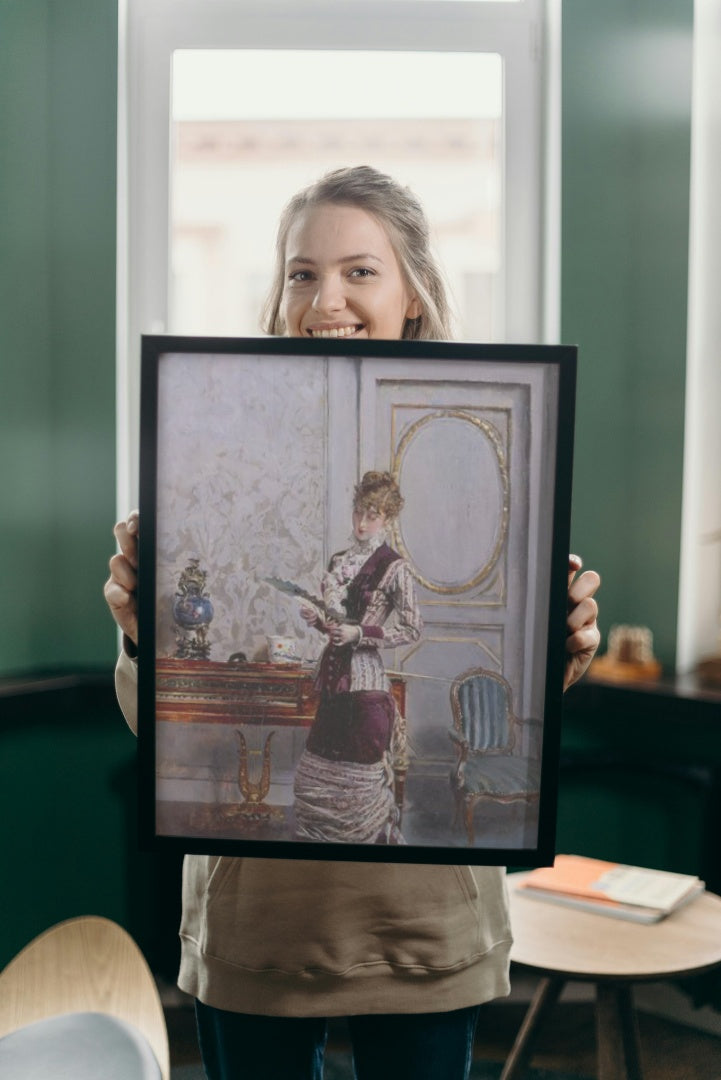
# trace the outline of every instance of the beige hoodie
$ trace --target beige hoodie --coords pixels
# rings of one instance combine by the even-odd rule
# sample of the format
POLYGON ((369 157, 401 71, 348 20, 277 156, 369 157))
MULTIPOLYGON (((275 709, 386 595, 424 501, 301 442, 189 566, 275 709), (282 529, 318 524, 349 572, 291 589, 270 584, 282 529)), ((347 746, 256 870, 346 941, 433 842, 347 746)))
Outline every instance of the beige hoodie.
MULTIPOLYGON (((498 867, 437 866, 246 858, 188 855, 184 859, 179 987, 207 1004, 230 1011, 281 1016, 320 1016, 447 1011, 481 1003, 509 993, 508 971, 511 940, 504 870, 498 867)), ((137 724, 137 666, 128 656, 121 654, 115 675, 120 706, 132 730, 137 724)))

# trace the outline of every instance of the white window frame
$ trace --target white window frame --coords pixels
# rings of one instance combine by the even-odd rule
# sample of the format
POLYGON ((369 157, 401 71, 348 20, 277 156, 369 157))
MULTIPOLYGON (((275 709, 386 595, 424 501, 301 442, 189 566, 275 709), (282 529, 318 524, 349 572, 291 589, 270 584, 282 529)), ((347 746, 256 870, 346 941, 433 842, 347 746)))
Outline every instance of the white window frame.
POLYGON ((677 674, 689 674, 701 660, 719 656, 721 645, 721 490, 718 473, 721 460, 721 431, 718 414, 721 397, 721 367, 718 353, 721 319, 717 293, 721 284, 721 258, 717 244, 721 220, 717 185, 721 179, 721 149, 718 138, 719 122, 718 65, 721 58, 721 0, 696 0, 694 11, 688 310, 683 491, 676 664, 677 674))
POLYGON ((559 321, 560 237, 559 187, 560 165, 560 79, 559 74, 560 0, 521 0, 517 3, 471 0, 278 0, 119 0, 117 350, 117 411, 118 513, 122 516, 137 502, 140 334, 166 332, 168 311, 171 64, 175 49, 331 49, 498 52, 504 59, 505 175, 504 223, 505 257, 505 341, 557 341, 559 321))

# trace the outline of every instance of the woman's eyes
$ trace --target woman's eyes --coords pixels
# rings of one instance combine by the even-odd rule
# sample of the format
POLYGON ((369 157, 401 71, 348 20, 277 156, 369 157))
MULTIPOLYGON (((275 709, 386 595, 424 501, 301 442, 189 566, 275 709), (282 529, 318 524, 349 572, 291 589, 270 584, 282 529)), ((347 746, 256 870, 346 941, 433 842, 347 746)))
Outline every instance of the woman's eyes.
MULTIPOLYGON (((315 275, 312 271, 305 269, 299 269, 288 274, 288 279, 290 283, 304 284, 315 280, 315 275)), ((370 267, 354 267, 347 272, 347 277, 354 280, 362 280, 376 276, 376 272, 370 267)))

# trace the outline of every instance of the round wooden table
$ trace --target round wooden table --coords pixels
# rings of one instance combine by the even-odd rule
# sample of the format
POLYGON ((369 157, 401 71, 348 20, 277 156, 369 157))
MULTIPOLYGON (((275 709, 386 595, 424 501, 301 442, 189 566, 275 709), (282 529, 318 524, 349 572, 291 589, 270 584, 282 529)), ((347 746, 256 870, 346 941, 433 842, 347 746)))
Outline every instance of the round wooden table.
POLYGON ((644 924, 578 910, 526 897, 517 886, 526 874, 508 874, 513 936, 512 961, 543 975, 503 1071, 500 1080, 520 1080, 531 1058, 534 1040, 541 1023, 558 998, 565 983, 570 980, 594 982, 596 989, 596 1021, 599 1080, 642 1080, 636 1020, 632 1000, 632 983, 690 976, 721 966, 721 898, 707 891, 658 923, 644 924))

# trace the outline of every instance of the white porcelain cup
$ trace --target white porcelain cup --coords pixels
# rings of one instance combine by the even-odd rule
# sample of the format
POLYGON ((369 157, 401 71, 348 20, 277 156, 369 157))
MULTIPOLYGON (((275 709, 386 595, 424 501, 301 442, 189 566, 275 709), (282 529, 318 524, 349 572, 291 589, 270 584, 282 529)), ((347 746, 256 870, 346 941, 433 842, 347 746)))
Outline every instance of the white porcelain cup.
POLYGON ((298 658, 296 655, 296 642, 294 638, 290 637, 274 635, 268 635, 266 639, 268 648, 268 658, 271 663, 289 663, 296 662, 298 658))

